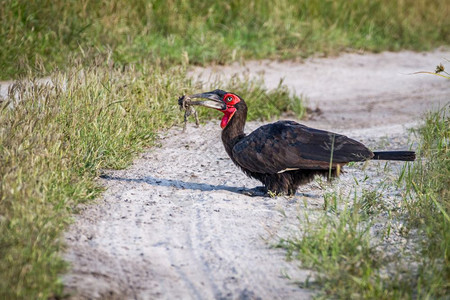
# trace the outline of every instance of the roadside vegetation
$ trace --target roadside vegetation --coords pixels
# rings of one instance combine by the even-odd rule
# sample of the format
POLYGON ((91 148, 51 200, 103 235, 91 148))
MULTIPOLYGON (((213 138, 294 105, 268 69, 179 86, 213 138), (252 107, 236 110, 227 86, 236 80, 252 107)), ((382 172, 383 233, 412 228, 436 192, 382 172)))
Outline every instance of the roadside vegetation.
POLYGON ((395 1, 383 0, 339 1, 307 0, 232 1, 138 0, 123 1, 119 0, 101 1, 3 0, 0 9, 0 75, 0 79, 16 78, 27 73, 30 66, 38 73, 43 65, 47 71, 57 68, 66 69, 68 59, 73 57, 82 58, 85 66, 95 65, 97 59, 111 56, 115 64, 121 65, 149 63, 162 65, 185 64, 225 63, 251 58, 298 58, 315 54, 330 55, 345 51, 367 50, 372 51, 410 49, 415 50, 427 50, 450 42, 450 3, 446 0, 415 0, 395 1))
MULTIPOLYGON (((327 55, 360 50, 375 51, 408 49, 425 50, 450 43, 449 3, 445 0, 407 1, 368 0, 360 1, 234 1, 222 2, 137 0, 127 1, 54 1, 4 0, 0 6, 0 79, 17 79, 7 98, 0 101, 0 299, 45 299, 62 296, 62 285, 58 277, 68 267, 58 256, 63 247, 61 236, 77 206, 98 196, 102 190, 95 180, 104 168, 125 168, 135 155, 156 141, 157 132, 181 122, 182 116, 175 103, 180 95, 207 89, 186 76, 188 65, 213 63, 222 64, 249 58, 300 58, 315 54, 327 55), (49 83, 34 79, 48 76, 49 83)), ((251 112, 249 119, 267 119, 287 111, 293 112, 300 117, 304 114, 303 100, 293 95, 281 84, 276 90, 266 90, 260 81, 234 78, 229 82, 215 83, 245 96, 251 112)), ((352 224, 358 224, 359 218, 349 208, 341 215, 352 224)), ((366 235, 357 235, 356 240, 361 239, 363 255, 372 255, 366 247, 366 235)), ((202 118, 217 117, 206 110, 201 110, 202 118)), ((334 226, 346 234, 345 227, 334 226)))
POLYGON ((336 191, 325 195, 324 211, 320 212, 306 212, 300 217, 299 235, 281 240, 277 246, 286 250, 289 259, 300 260, 303 267, 309 268, 314 272, 311 280, 301 285, 320 290, 318 298, 358 299, 443 299, 450 295, 450 167, 450 109, 448 105, 439 111, 428 114, 424 125, 415 132, 419 137, 418 159, 412 164, 407 164, 400 170, 398 179, 385 181, 370 189, 364 188, 363 182, 356 182, 350 194, 344 194, 336 191), (397 195, 394 201, 380 201, 382 195, 397 195), (399 190, 392 194, 392 188, 399 190))

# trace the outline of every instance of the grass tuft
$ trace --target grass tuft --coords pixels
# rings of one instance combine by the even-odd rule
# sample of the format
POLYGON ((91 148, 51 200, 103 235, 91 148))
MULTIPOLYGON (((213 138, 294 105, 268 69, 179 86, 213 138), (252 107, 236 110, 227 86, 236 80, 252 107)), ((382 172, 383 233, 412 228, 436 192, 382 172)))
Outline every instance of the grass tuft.
POLYGON ((427 298, 445 297, 450 294, 450 196, 449 188, 450 184, 450 128, 449 105, 436 112, 427 115, 425 123, 417 132, 423 142, 419 148, 420 158, 412 167, 408 168, 404 179, 409 192, 405 196, 404 200, 408 216, 406 224, 410 230, 418 230, 423 237, 419 245, 420 249, 419 272, 417 279, 417 285, 419 298, 427 298))
POLYGON ((341 204, 337 210, 322 213, 315 221, 309 221, 308 213, 305 214, 306 225, 303 221, 301 227, 302 234, 300 238, 282 239, 277 246, 286 250, 288 259, 296 259, 301 261, 302 267, 314 270, 313 278, 306 283, 301 283, 302 287, 318 289, 317 297, 327 299, 331 297, 338 299, 389 299, 405 297, 405 292, 398 288, 403 282, 388 279, 384 266, 392 262, 392 258, 384 255, 380 250, 379 245, 374 244, 371 230, 374 220, 359 212, 364 206, 366 201, 355 194, 352 200, 335 193, 332 197, 341 204))

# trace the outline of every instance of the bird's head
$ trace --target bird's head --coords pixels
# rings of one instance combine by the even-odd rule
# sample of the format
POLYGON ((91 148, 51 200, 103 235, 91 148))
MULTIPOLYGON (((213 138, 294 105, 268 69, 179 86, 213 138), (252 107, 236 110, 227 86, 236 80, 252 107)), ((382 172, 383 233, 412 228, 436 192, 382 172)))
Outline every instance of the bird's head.
POLYGON ((188 97, 192 99, 197 98, 208 99, 203 101, 195 101, 190 103, 193 105, 198 105, 219 110, 224 114, 220 125, 223 130, 227 125, 233 116, 239 108, 239 103, 243 103, 243 101, 238 95, 218 89, 213 91, 191 95, 188 97))

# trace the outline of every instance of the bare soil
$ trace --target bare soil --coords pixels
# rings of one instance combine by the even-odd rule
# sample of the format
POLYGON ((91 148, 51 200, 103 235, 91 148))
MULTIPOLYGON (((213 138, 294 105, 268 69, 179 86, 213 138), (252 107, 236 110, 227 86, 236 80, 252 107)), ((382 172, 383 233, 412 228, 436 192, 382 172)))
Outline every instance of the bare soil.
MULTIPOLYGON (((283 251, 272 247, 279 237, 296 232, 297 218, 307 206, 309 210, 322 210, 324 186, 316 181, 301 187, 294 198, 248 197, 241 191, 258 186, 259 182, 248 178, 235 167, 221 145, 219 121, 211 121, 197 128, 190 122, 184 135, 181 126, 160 134, 160 147, 153 147, 143 154, 127 170, 109 171, 100 179, 107 189, 103 196, 94 203, 82 207, 65 237, 67 250, 64 256, 71 264, 72 270, 62 278, 68 293, 76 299, 309 299, 314 292, 299 287, 294 281, 304 281, 311 272, 299 268, 297 262, 287 262, 283 251)), ((192 69, 192 76, 206 82, 211 81, 217 76, 225 78, 237 73, 263 77, 268 87, 275 87, 281 79, 296 93, 307 97, 309 108, 320 108, 320 113, 311 113, 309 119, 301 122, 309 126, 335 131, 360 140, 377 150, 390 149, 406 149, 408 145, 408 128, 417 126, 424 112, 450 103, 450 85, 448 80, 432 75, 409 75, 415 71, 432 70, 445 58, 450 58, 450 52, 442 50, 428 53, 409 52, 372 54, 345 54, 335 58, 314 58, 301 62, 249 61, 242 65, 192 69)), ((379 163, 371 162, 366 170, 359 163, 351 167, 333 184, 333 188, 347 187, 356 179, 369 174, 373 183, 384 178, 387 173, 379 171, 379 163)), ((259 126, 262 122, 249 122, 246 129, 248 133, 259 126)))

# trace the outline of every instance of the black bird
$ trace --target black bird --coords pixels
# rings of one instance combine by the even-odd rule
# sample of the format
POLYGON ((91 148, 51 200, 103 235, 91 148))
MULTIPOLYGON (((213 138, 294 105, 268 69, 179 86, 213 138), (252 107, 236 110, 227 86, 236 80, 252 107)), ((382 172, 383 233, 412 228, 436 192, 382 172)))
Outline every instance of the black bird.
POLYGON ((236 94, 217 89, 213 91, 187 96, 191 99, 202 98, 207 100, 189 102, 192 105, 198 105, 219 110, 224 114, 220 124, 222 129, 222 140, 226 151, 234 163, 241 168, 245 174, 262 182, 266 190, 278 194, 294 195, 299 185, 310 182, 315 175, 334 176, 348 163, 370 160, 390 160, 411 161, 415 160, 415 151, 391 151, 373 152, 361 143, 342 135, 327 131, 311 128, 293 121, 280 121, 262 126, 246 136, 244 131, 247 115, 247 106, 244 100, 236 94))

